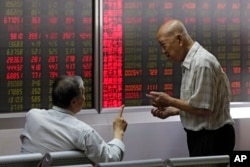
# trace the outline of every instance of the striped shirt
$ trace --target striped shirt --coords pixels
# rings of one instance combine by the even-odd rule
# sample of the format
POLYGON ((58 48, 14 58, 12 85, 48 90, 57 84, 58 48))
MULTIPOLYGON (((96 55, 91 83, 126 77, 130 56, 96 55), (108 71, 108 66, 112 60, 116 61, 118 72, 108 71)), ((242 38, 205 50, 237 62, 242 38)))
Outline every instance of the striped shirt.
POLYGON ((196 131, 203 129, 212 130, 217 129, 221 127, 226 124, 235 124, 230 114, 230 101, 231 93, 229 81, 226 74, 223 71, 218 61, 215 56, 210 53, 205 49, 196 41, 189 51, 186 57, 181 66, 182 68, 182 76, 181 91, 180 98, 188 102, 192 107, 206 109, 210 110, 212 113, 208 116, 202 116, 188 113, 188 112, 181 111, 180 114, 181 121, 185 129, 196 131))

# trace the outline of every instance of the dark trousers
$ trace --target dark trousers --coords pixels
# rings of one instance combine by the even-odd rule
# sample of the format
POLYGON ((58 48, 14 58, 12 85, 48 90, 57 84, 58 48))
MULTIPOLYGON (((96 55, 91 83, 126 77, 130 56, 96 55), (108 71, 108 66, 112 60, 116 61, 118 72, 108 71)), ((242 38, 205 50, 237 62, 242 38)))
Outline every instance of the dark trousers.
POLYGON ((233 126, 228 124, 216 130, 207 130, 193 131, 185 129, 187 136, 187 143, 190 157, 191 156, 199 156, 220 155, 228 155, 233 151, 235 144, 235 131, 233 126))

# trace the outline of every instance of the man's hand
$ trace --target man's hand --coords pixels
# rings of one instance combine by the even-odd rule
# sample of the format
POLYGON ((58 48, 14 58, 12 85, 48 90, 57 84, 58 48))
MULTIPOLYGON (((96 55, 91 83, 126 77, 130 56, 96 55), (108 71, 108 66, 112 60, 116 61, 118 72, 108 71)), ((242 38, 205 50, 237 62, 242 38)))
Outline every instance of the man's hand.
POLYGON ((127 122, 122 115, 123 113, 124 107, 126 106, 122 105, 120 108, 120 111, 119 112, 115 118, 113 122, 114 138, 117 138, 121 140, 123 139, 124 132, 126 131, 127 126, 127 122))
POLYGON ((152 109, 151 111, 152 115, 159 118, 164 119, 168 118, 169 116, 178 115, 179 113, 179 109, 172 107, 167 107, 162 109, 156 108, 152 109))
POLYGON ((170 106, 170 103, 172 99, 172 97, 167 94, 163 92, 156 92, 152 91, 148 94, 146 94, 146 96, 152 99, 152 105, 155 107, 159 108, 161 110, 166 107, 170 106))

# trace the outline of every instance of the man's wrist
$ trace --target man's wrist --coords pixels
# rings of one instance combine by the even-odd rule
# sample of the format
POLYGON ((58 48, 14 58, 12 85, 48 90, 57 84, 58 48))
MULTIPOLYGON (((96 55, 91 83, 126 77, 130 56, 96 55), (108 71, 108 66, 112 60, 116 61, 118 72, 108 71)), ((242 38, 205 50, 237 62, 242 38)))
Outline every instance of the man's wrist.
POLYGON ((118 132, 114 132, 114 138, 116 138, 122 140, 123 140, 124 132, 122 131, 118 132))

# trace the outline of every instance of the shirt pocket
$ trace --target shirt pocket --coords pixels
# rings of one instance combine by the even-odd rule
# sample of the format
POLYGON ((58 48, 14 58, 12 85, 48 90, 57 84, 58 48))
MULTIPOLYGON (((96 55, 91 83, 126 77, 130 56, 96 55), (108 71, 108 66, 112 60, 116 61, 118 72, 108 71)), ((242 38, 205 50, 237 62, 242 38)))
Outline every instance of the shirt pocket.
POLYGON ((191 95, 191 90, 189 89, 181 89, 181 94, 180 95, 181 99, 186 101, 190 99, 191 95))

